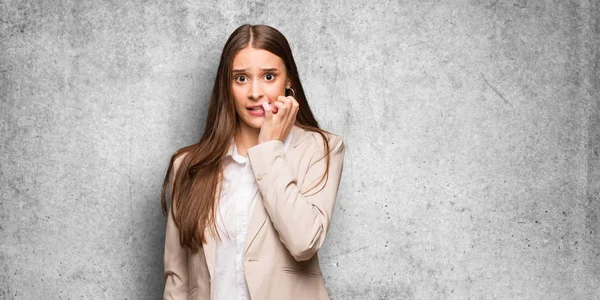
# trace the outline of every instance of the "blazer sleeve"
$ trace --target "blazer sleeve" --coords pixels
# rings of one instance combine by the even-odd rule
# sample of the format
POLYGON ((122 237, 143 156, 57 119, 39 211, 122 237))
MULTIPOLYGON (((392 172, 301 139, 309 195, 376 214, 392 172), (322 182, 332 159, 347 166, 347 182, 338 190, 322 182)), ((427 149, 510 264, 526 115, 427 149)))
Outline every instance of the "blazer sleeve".
MULTIPOLYGON (((179 231, 175 223, 170 206, 168 213, 168 218, 166 228, 164 255, 164 272, 165 286, 163 296, 163 300, 188 299, 188 274, 187 265, 188 253, 187 248, 181 247, 179 237, 179 231)), ((173 174, 175 174, 183 155, 175 160, 173 169, 169 181, 169 192, 171 191, 173 183, 173 174)))
MULTIPOLYGON (((303 261, 311 259, 324 242, 330 223, 342 173, 345 150, 345 146, 340 136, 330 135, 329 143, 331 151, 328 179, 307 193, 301 191, 302 187, 298 187, 298 178, 286 157, 283 144, 280 140, 272 140, 255 146, 248 149, 248 157, 260 191, 263 197, 264 207, 279 235, 281 241, 297 261, 303 261)), ((326 170, 326 160, 322 142, 317 145, 312 154, 308 169, 303 182, 310 187, 314 187, 326 170)), ((322 139, 318 135, 316 139, 322 139)))

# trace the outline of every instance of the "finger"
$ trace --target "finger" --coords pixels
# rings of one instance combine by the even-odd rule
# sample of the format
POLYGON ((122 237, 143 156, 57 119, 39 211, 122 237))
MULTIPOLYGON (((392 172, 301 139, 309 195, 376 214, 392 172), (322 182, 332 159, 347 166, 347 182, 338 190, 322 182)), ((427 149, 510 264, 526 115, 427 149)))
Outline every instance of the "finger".
POLYGON ((299 104, 296 99, 295 99, 291 96, 289 96, 287 97, 291 99, 292 106, 291 104, 292 110, 292 111, 300 109, 299 108, 299 104))
POLYGON ((273 102, 272 106, 276 107, 277 109, 277 115, 280 116, 285 115, 288 110, 286 104, 283 103, 279 101, 275 101, 277 102, 273 102))
MULTIPOLYGON (((269 104, 272 115, 273 114, 277 113, 277 107, 274 106, 270 98, 267 96, 265 100, 267 100, 263 102, 263 104, 265 103, 269 104)), ((264 110, 264 107, 263 108, 264 110)), ((265 111, 266 113, 266 110, 265 111)), ((266 114, 265 115, 266 117, 266 114)))
POLYGON ((275 101, 277 102, 273 102, 271 106, 274 107, 275 107, 279 110, 284 109, 282 110, 286 110, 287 108, 286 104, 279 101, 275 101))
POLYGON ((293 98, 291 96, 287 96, 284 101, 290 108, 291 106, 291 105, 293 102, 293 98))
POLYGON ((276 100, 277 101, 281 101, 279 102, 285 103, 285 102, 287 98, 286 96, 278 96, 276 100))
POLYGON ((289 96, 287 98, 288 102, 286 103, 288 114, 287 113, 287 118, 288 122, 290 122, 296 118, 296 114, 298 110, 299 106, 297 102, 293 97, 289 96))
MULTIPOLYGON (((273 104, 276 103, 280 103, 285 104, 285 96, 278 96, 273 104)), ((278 107, 277 107, 274 112, 277 113, 278 107)))
POLYGON ((290 104, 292 101, 288 95, 288 97, 282 96, 278 96, 277 101, 278 101, 285 104, 289 107, 290 107, 290 104))
POLYGON ((293 111, 293 107, 295 100, 293 97, 289 96, 285 98, 287 99, 286 104, 289 110, 289 111, 293 111))
POLYGON ((297 114, 299 110, 299 104, 294 98, 290 97, 291 99, 290 103, 291 102, 288 115, 288 119, 287 117, 289 123, 294 124, 297 117, 297 114))
POLYGON ((266 101, 262 103, 263 108, 265 113, 265 119, 267 120, 271 120, 273 115, 272 106, 266 101))
POLYGON ((290 96, 286 96, 288 97, 283 96, 280 96, 277 98, 277 102, 282 103, 284 104, 287 111, 293 111, 293 101, 296 101, 290 96))

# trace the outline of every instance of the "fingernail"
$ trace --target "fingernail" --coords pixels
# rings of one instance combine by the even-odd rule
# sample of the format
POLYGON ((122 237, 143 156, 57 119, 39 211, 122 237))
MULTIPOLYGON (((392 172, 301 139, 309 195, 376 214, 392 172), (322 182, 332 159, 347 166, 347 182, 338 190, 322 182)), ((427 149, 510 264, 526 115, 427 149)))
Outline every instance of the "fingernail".
POLYGON ((267 102, 263 102, 262 105, 264 110, 266 111, 270 111, 271 109, 270 104, 267 102))

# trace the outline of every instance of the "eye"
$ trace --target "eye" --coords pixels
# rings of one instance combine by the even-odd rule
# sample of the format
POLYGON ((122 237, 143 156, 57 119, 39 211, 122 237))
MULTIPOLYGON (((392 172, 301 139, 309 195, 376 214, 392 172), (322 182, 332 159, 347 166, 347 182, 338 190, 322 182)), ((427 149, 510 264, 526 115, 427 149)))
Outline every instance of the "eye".
POLYGON ((267 73, 265 76, 265 79, 268 81, 274 80, 275 79, 275 75, 271 73, 267 73))
POLYGON ((247 79, 245 75, 239 75, 235 77, 235 80, 238 82, 242 83, 247 81, 247 79))

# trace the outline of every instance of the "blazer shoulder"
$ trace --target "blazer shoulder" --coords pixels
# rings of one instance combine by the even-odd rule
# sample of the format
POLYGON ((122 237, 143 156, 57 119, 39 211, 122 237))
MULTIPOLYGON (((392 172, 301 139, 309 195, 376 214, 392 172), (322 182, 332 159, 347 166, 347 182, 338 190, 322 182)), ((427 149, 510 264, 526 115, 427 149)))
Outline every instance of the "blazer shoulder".
MULTIPOLYGON (((311 144, 308 146, 312 148, 317 152, 321 152, 324 151, 325 146, 323 137, 320 133, 311 131, 306 131, 308 137, 304 139, 305 143, 311 144)), ((328 132, 324 133, 331 152, 335 149, 344 149, 345 147, 343 139, 340 135, 328 132)))

